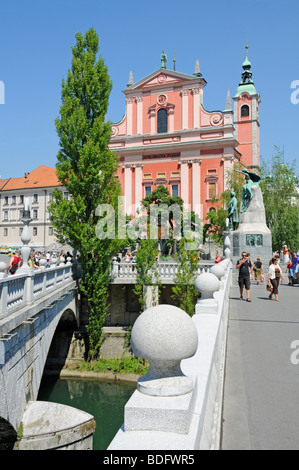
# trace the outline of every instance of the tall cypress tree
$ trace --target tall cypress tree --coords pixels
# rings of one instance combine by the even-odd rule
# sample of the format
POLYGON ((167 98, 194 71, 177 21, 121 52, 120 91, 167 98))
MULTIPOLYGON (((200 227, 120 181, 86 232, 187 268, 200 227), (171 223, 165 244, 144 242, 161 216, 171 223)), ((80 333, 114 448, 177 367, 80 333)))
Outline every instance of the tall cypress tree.
POLYGON ((111 124, 105 120, 112 85, 107 68, 102 57, 97 58, 99 47, 99 38, 93 27, 83 35, 77 32, 75 45, 72 49, 72 63, 66 78, 62 82, 60 115, 56 120, 56 127, 60 142, 60 149, 58 153, 56 166, 58 178, 69 193, 68 200, 64 198, 62 192, 57 189, 53 194, 53 201, 50 206, 50 213, 56 236, 60 242, 69 244, 79 252, 83 273, 81 289, 88 301, 89 323, 87 327, 89 335, 91 357, 96 357, 102 340, 102 329, 108 310, 108 292, 110 263, 111 255, 116 248, 116 242, 108 238, 99 239, 95 231, 99 219, 96 214, 98 205, 110 203, 116 209, 117 199, 120 194, 120 187, 115 175, 118 164, 118 157, 107 148, 111 137, 111 124))

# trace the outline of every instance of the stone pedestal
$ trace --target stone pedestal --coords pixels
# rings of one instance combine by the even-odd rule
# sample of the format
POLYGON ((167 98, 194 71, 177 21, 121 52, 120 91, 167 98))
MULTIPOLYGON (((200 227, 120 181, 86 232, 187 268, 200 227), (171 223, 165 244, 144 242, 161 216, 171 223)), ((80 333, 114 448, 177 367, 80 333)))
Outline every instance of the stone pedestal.
POLYGON ((239 228, 235 231, 231 232, 230 236, 232 255, 234 262, 241 258, 241 255, 243 251, 250 253, 250 257, 253 262, 260 255, 262 263, 267 264, 273 255, 272 246, 272 235, 266 223, 266 219, 262 193, 260 187, 253 184, 252 189, 253 197, 246 212, 240 214, 240 221, 239 228))
POLYGON ((156 431, 169 432, 181 434, 188 434, 196 400, 196 392, 194 388, 192 391, 179 396, 167 397, 159 397, 146 395, 136 390, 125 406, 125 431, 156 431))

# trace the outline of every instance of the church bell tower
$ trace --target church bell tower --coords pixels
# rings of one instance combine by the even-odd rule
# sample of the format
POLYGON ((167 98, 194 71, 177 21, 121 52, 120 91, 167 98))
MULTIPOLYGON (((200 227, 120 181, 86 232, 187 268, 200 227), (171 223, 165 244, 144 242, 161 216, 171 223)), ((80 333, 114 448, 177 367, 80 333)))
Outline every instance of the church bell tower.
POLYGON ((259 143, 259 129, 260 125, 259 120, 259 111, 260 97, 256 90, 254 83, 252 79, 251 64, 248 58, 248 45, 246 45, 246 58, 242 65, 243 68, 242 77, 233 100, 234 102, 234 117, 235 137, 239 144, 237 149, 242 155, 241 160, 244 165, 253 169, 259 166, 259 158, 260 154, 259 143))

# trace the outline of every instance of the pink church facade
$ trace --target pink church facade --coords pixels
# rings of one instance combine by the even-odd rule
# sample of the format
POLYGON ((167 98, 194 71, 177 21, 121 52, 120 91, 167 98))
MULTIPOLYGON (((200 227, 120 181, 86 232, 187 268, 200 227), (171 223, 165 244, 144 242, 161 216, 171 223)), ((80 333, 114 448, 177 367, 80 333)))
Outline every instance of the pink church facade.
POLYGON ((124 91, 126 102, 126 110, 123 119, 112 126, 112 136, 109 147, 120 156, 120 165, 117 174, 121 184, 125 202, 125 210, 127 214, 135 215, 142 199, 160 185, 166 186, 171 194, 182 197, 185 206, 194 211, 203 219, 209 210, 218 205, 213 201, 227 188, 227 170, 231 169, 235 161, 240 160, 247 166, 258 166, 259 156, 258 110, 259 98, 254 90, 248 90, 248 84, 244 82, 244 89, 240 84, 234 102, 234 112, 232 108, 229 92, 227 98, 225 110, 207 111, 203 104, 203 96, 206 83, 199 70, 198 61, 193 76, 166 69, 166 56, 163 51, 160 68, 135 84, 130 74, 130 84, 124 91), (236 117, 236 125, 234 121, 234 113, 236 117), (253 111, 252 102, 255 107, 253 111), (247 108, 242 108, 246 104, 247 108))

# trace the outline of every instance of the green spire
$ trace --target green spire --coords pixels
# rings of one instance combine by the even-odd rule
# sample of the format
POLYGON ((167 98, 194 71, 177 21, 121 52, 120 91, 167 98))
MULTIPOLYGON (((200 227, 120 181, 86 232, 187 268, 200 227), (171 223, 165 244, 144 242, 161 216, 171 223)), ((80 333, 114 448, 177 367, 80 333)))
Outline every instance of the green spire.
POLYGON ((240 94, 246 92, 251 95, 257 94, 254 84, 253 80, 252 79, 251 64, 248 58, 248 45, 246 45, 246 56, 245 60, 242 65, 243 70, 242 74, 242 78, 236 93, 236 96, 240 96, 240 94))
POLYGON ((161 60, 161 68, 166 68, 167 58, 167 56, 164 50, 162 51, 161 60))
POLYGON ((244 70, 249 69, 250 71, 251 67, 251 64, 249 60, 248 59, 248 45, 246 45, 246 57, 244 62, 243 62, 242 66, 244 70))

